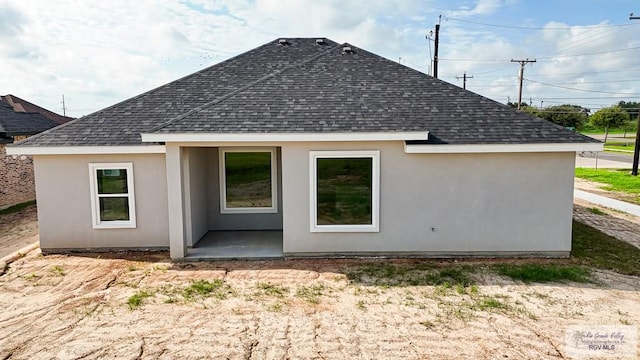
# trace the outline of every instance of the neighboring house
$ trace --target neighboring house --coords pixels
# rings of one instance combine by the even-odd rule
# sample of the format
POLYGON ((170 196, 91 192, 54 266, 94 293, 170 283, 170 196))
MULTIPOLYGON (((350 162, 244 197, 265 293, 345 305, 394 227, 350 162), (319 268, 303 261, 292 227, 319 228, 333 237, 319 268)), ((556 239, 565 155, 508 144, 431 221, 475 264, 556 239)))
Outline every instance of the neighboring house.
POLYGON ((198 72, 26 140, 10 148, 12 154, 34 154, 41 247, 46 252, 114 248, 169 248, 171 258, 225 257, 376 255, 454 256, 569 256, 571 247, 573 180, 575 151, 600 151, 603 144, 348 44, 341 45, 327 39, 297 38, 276 40, 198 72))
POLYGON ((35 188, 33 164, 31 156, 11 156, 5 154, 5 145, 21 140, 59 125, 54 119, 62 121, 63 117, 41 108, 11 95, 0 96, 0 209, 35 199, 35 188), (45 115, 37 111, 42 109, 45 115))
POLYGON ((70 121, 75 118, 60 115, 29 102, 18 97, 14 95, 8 94, 9 95, 0 96, 0 101, 13 107, 14 111, 22 113, 37 113, 55 122, 59 125, 70 121))

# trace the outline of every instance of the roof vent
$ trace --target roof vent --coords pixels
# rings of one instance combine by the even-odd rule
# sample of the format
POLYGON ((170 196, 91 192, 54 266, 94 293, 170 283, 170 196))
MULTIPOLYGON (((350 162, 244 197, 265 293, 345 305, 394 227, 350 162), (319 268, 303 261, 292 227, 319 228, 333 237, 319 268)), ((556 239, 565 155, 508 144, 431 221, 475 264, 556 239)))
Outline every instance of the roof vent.
POLYGON ((321 38, 317 38, 319 39, 316 39, 316 45, 323 45, 325 44, 325 40, 321 38))
POLYGON ((353 51, 352 47, 348 46, 344 46, 342 50, 343 50, 343 53, 353 53, 353 51))
POLYGON ((279 39, 278 41, 279 45, 288 45, 290 44, 287 39, 279 39))

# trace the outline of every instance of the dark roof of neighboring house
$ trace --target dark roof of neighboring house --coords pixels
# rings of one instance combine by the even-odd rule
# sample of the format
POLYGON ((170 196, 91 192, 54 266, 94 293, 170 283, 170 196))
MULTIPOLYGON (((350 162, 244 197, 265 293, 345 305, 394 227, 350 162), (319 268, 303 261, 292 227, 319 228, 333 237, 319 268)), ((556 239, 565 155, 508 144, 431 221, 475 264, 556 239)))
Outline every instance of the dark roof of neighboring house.
POLYGON ((392 132, 429 131, 429 143, 456 144, 567 143, 591 142, 595 141, 560 126, 515 110, 499 103, 348 44, 340 45, 325 38, 323 44, 316 44, 316 38, 294 38, 283 44, 276 40, 198 72, 23 141, 22 146, 141 145, 141 133, 305 133, 328 132, 392 132), (350 47, 352 51, 346 53, 343 47, 350 47))
POLYGON ((58 124, 39 113, 27 113, 14 111, 13 107, 3 102, 0 102, 0 137, 7 139, 12 136, 33 135, 52 128, 58 125, 58 124))
POLYGON ((12 106, 16 112, 33 113, 39 113, 44 116, 58 124, 62 124, 70 121, 74 119, 74 118, 61 115, 48 110, 29 102, 14 95, 8 94, 9 95, 0 96, 0 101, 4 102, 12 106))

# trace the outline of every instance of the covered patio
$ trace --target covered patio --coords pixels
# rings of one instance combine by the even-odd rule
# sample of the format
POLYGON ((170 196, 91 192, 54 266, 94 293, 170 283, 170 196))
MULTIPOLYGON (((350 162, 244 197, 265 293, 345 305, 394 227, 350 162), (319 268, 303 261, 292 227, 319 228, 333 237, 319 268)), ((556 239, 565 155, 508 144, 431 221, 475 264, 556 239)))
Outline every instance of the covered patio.
POLYGON ((209 231, 192 247, 188 248, 185 259, 190 260, 244 259, 264 259, 283 258, 282 230, 250 230, 246 231, 234 230, 232 231, 209 231))

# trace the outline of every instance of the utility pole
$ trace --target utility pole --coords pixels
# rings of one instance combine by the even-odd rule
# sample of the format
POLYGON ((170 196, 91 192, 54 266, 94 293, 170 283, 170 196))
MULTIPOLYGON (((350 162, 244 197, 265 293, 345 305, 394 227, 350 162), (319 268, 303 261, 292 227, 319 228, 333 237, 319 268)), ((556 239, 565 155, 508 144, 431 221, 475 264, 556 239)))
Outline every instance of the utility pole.
POLYGON ((535 63, 537 59, 529 60, 528 58, 524 60, 519 60, 511 59, 511 62, 517 62, 521 65, 519 73, 519 92, 517 108, 519 110, 521 109, 522 95, 523 80, 524 68, 527 63, 535 63))
POLYGON ((637 129, 635 141, 634 155, 632 169, 631 175, 635 176, 639 175, 638 174, 638 167, 640 155, 640 112, 639 110, 637 119, 637 123, 636 125, 638 129, 637 129))
MULTIPOLYGON (((640 155, 640 111, 638 112, 637 123, 637 129, 635 141, 635 145, 633 163, 631 175, 635 176, 639 175, 638 174, 638 166, 640 155)), ((632 20, 640 20, 640 17, 636 16, 634 18, 633 13, 631 13, 629 19, 632 20)))
POLYGON ((66 108, 65 103, 64 94, 62 95, 62 99, 61 103, 62 103, 63 116, 66 116, 66 108))
POLYGON ((465 70, 462 77, 458 76, 456 76, 456 79, 463 79, 463 89, 466 89, 466 83, 468 78, 473 78, 473 76, 467 76, 465 70))
POLYGON ((441 19, 441 15, 439 15, 439 19, 438 24, 435 25, 435 34, 434 55, 434 67, 433 71, 435 79, 436 78, 438 78, 438 59, 439 39, 440 25, 441 19))

